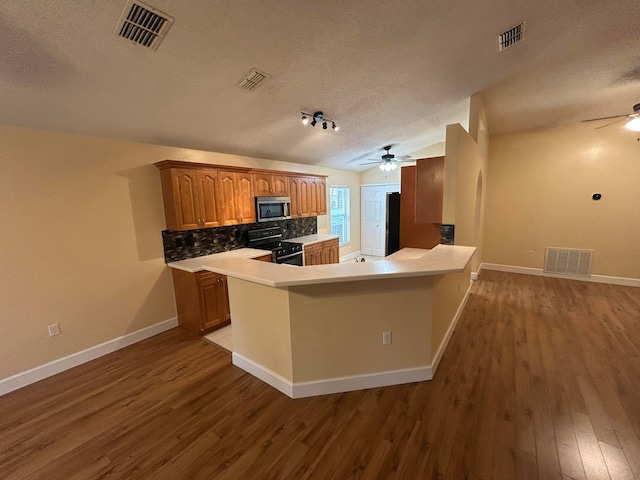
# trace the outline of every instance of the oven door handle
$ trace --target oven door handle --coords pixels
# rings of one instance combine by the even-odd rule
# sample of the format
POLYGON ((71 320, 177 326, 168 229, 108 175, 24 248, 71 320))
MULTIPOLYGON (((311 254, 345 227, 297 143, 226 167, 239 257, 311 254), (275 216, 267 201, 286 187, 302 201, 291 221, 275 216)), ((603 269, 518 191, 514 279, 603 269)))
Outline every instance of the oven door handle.
POLYGON ((299 252, 298 252, 284 256, 276 257, 276 260, 282 260, 294 257, 295 256, 302 256, 303 254, 303 252, 301 251, 299 252))

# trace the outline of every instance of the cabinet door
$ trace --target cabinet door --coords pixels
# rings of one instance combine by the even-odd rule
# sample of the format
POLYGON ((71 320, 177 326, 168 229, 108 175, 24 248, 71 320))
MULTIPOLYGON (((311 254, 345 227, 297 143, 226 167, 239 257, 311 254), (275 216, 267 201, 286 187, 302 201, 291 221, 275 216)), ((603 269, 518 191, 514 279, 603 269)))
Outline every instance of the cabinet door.
MULTIPOLYGON (((171 177, 173 189, 173 199, 175 215, 175 228, 178 230, 183 230, 200 228, 201 224, 201 213, 199 209, 199 201, 198 188, 197 171, 193 169, 171 169, 171 177)), ((166 228, 171 228, 168 224, 166 228)))
POLYGON ((236 207, 235 196, 235 172, 223 171, 218 172, 219 197, 218 210, 218 215, 221 225, 232 225, 238 223, 237 219, 238 215, 236 207))
POLYGON ((274 195, 281 196, 289 196, 289 190, 288 177, 284 176, 276 175, 272 175, 272 190, 274 195))
POLYGON ((254 173, 253 176, 254 191, 256 196, 268 196, 273 195, 271 180, 272 175, 264 173, 254 173))
POLYGON ((291 201, 291 217, 299 217, 301 212, 300 211, 300 192, 299 177, 289 177, 287 180, 288 184, 289 194, 291 201))
POLYGON ((327 215, 327 201, 326 178, 317 178, 314 182, 316 186, 317 192, 317 211, 318 215, 327 215))
POLYGON ((220 225, 218 217, 219 203, 217 198, 218 194, 217 175, 217 170, 200 170, 197 172, 200 213, 201 218, 200 223, 200 227, 216 227, 220 225))
POLYGON ((310 216, 318 216, 318 186, 316 183, 315 179, 311 178, 308 181, 308 211, 310 216))
POLYGON ((444 165, 445 157, 434 157, 430 158, 420 159, 416 161, 416 182, 415 205, 415 219, 417 223, 442 223, 444 183, 444 165))
POLYGON ((338 239, 334 239, 323 242, 323 263, 328 264, 339 263, 339 243, 338 239))
POLYGON ((311 179, 304 177, 298 177, 299 184, 299 188, 298 205, 299 216, 310 216, 310 207, 309 203, 310 195, 310 190, 309 186, 311 179))
POLYGON ((217 274, 202 274, 200 282, 201 308, 201 321, 200 328, 201 332, 209 330, 230 320, 228 297, 228 291, 225 276, 217 274))
POLYGON ((318 265, 322 264, 322 244, 313 244, 315 245, 305 246, 304 249, 305 265, 318 265))
POLYGON ((256 222, 256 216, 252 176, 249 172, 235 172, 235 199, 236 205, 237 223, 252 223, 256 222))

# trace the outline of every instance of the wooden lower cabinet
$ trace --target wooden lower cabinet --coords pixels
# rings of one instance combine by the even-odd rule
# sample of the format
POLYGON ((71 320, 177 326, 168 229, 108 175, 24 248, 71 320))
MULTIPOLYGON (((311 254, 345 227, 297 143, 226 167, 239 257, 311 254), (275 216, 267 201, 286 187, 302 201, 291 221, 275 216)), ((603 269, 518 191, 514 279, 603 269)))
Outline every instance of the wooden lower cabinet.
POLYGON ((181 327, 195 334, 201 335, 229 323, 230 317, 227 282, 226 276, 207 271, 192 273, 172 268, 178 320, 181 327))
POLYGON ((305 266, 339 263, 339 242, 337 238, 310 245, 304 247, 305 266))
POLYGON ((259 257, 255 257, 254 260, 269 262, 271 263, 272 261, 272 254, 267 254, 259 257))

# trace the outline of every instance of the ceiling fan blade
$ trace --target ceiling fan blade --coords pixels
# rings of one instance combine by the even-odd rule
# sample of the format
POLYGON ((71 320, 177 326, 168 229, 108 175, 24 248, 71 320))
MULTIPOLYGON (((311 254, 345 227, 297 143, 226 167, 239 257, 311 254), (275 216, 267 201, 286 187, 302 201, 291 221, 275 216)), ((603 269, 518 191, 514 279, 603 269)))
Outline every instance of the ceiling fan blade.
POLYGON ((625 117, 629 115, 630 114, 625 114, 621 115, 612 116, 597 118, 582 120, 583 123, 588 122, 604 120, 618 118, 625 117))
POLYGON ((360 164, 360 166, 367 165, 378 164, 382 162, 379 161, 371 161, 373 162, 369 162, 360 164))
POLYGON ((594 130, 601 129, 612 125, 618 123, 622 121, 622 119, 618 119, 614 121, 594 128, 594 130))
POLYGON ((395 158, 401 160, 405 160, 412 159, 411 155, 402 155, 400 156, 395 156, 395 158))

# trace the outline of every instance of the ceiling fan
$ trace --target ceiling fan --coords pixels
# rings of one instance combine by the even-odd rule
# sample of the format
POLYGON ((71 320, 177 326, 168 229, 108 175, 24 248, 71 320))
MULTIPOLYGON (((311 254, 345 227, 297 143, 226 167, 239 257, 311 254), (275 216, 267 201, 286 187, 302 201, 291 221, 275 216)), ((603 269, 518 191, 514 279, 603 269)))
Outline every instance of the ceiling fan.
POLYGON ((397 156, 389 152, 392 147, 392 145, 389 145, 382 148, 386 153, 381 156, 381 160, 375 159, 368 159, 372 161, 359 165, 368 165, 380 163, 379 168, 384 171, 389 171, 394 170, 397 166, 397 162, 409 161, 413 161, 410 155, 397 156))
MULTIPOLYGON (((581 122, 588 122, 604 120, 615 119, 621 119, 625 117, 629 119, 625 125, 626 128, 632 131, 640 132, 640 103, 633 105, 633 113, 598 118, 583 120, 581 122)), ((614 124, 622 120, 617 120, 595 128, 596 129, 604 128, 614 124)))

